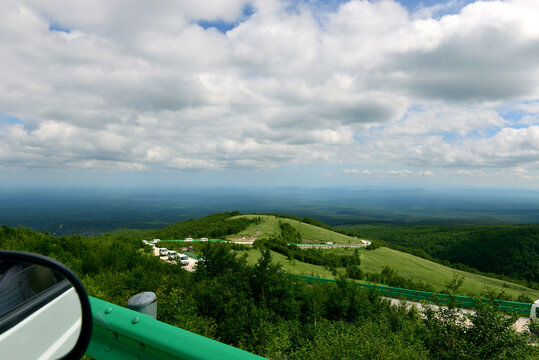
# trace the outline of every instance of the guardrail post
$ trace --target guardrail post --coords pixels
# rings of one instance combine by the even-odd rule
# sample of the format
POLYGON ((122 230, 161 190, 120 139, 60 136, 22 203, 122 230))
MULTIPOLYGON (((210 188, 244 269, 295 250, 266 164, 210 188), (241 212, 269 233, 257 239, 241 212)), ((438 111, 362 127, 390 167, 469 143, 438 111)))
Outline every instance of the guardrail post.
POLYGON ((145 314, 152 316, 155 319, 157 319, 157 303, 156 294, 152 292, 143 292, 137 294, 130 299, 129 300, 127 306, 132 310, 145 314))

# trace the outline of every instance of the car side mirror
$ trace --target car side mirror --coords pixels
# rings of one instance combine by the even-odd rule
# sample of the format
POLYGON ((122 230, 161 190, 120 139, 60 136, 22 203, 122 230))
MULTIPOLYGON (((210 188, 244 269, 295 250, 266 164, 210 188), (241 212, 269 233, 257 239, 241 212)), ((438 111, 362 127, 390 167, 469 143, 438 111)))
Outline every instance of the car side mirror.
POLYGON ((80 359, 84 354, 88 346, 92 332, 92 315, 89 300, 83 285, 73 272, 63 264, 44 256, 24 252, 0 251, 0 352, 2 358, 9 359, 80 359))

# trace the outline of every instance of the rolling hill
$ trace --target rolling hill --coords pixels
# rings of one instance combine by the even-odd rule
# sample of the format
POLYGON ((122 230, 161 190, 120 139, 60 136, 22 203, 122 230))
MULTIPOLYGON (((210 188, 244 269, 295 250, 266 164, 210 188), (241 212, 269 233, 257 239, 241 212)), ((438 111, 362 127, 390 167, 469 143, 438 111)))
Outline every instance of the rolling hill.
MULTIPOLYGON (((458 270, 406 253, 385 247, 381 247, 374 250, 360 250, 361 269, 365 272, 380 272, 384 267, 388 266, 400 276, 415 281, 421 281, 431 285, 437 291, 444 292, 447 283, 457 274, 463 276, 465 280, 458 292, 463 295, 480 296, 487 291, 490 290, 497 294, 504 293, 513 298, 523 295, 533 299, 539 299, 539 291, 516 284, 485 276, 458 270)), ((360 239, 352 237, 306 223, 286 218, 280 218, 270 215, 241 215, 231 219, 243 217, 250 218, 260 217, 260 222, 251 224, 244 230, 227 238, 232 239, 246 238, 269 239, 280 236, 280 222, 290 224, 300 235, 303 241, 314 242, 325 242, 329 241, 339 244, 351 244, 360 243, 360 239)), ((298 274, 313 275, 328 278, 334 278, 332 272, 322 266, 309 264, 293 259, 289 259, 283 255, 273 252, 274 260, 282 265, 283 269, 288 272, 298 274)), ((247 258, 250 263, 256 262, 260 254, 259 250, 246 250, 247 258)), ((323 250, 339 254, 353 253, 354 250, 334 249, 332 250, 323 250)))

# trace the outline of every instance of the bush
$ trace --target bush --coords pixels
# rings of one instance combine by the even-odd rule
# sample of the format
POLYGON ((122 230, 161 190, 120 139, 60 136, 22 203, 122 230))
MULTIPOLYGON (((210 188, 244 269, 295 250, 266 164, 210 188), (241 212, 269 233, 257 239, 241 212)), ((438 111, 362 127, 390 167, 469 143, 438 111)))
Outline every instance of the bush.
POLYGON ((364 275, 362 271, 358 265, 351 265, 346 268, 346 275, 348 278, 360 280, 363 279, 364 275))
POLYGON ((530 332, 535 335, 538 336, 539 336, 539 320, 537 319, 531 319, 528 327, 530 332))

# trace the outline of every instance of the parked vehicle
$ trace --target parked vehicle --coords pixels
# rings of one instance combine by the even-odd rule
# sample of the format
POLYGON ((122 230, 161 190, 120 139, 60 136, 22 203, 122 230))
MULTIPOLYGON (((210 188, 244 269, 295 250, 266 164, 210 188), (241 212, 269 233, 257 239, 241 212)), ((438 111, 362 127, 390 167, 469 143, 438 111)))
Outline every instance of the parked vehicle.
POLYGON ((181 263, 181 265, 185 266, 189 264, 189 257, 186 255, 182 254, 178 254, 179 260, 181 263))
POLYGON ((169 250, 168 253, 168 259, 171 260, 176 260, 177 256, 178 258, 178 253, 174 250, 169 250))
POLYGON ((530 312, 530 320, 535 321, 539 321, 539 300, 536 300, 532 305, 530 312))
POLYGON ((200 241, 208 241, 208 238, 201 238, 200 241))
POLYGON ((188 242, 193 241, 193 240, 194 239, 189 237, 184 240, 184 241, 188 242))
POLYGON ((166 248, 160 248, 160 252, 159 250, 160 256, 167 256, 168 254, 168 249, 166 248))

